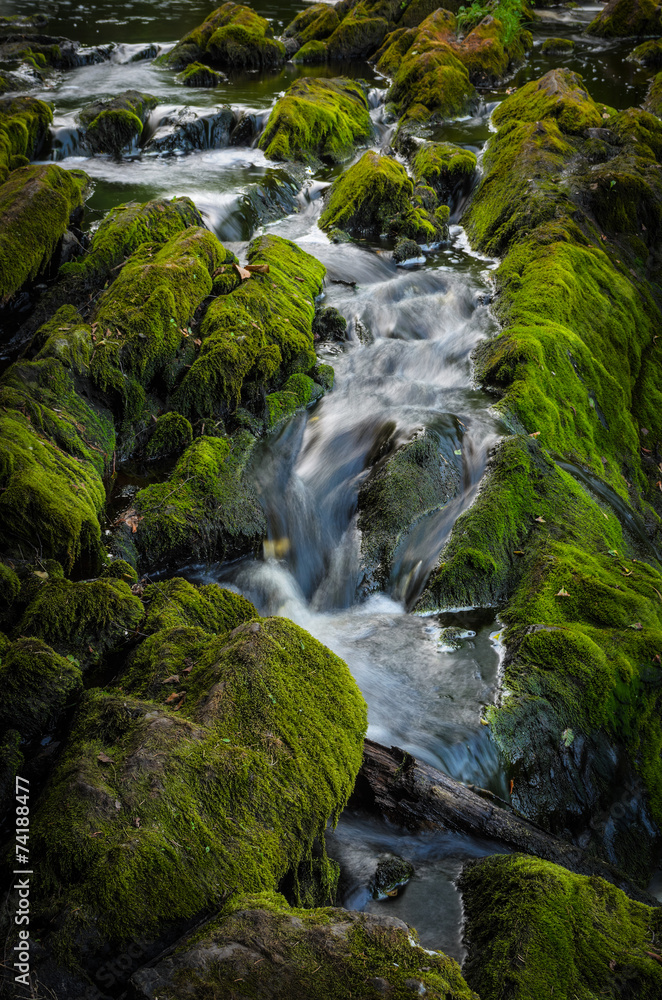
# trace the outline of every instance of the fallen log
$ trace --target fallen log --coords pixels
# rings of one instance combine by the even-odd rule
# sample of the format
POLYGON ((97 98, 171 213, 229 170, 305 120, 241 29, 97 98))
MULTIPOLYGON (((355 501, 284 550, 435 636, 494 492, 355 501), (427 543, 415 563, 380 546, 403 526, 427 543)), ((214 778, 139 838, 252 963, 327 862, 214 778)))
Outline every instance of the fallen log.
POLYGON ((622 890, 632 899, 657 907, 662 904, 644 889, 634 884, 615 867, 569 842, 556 838, 533 823, 515 814, 507 804, 483 789, 478 792, 430 766, 418 761, 405 751, 397 747, 388 748, 366 738, 363 761, 348 807, 380 814, 393 823, 413 831, 430 830, 450 830, 497 842, 510 850, 526 853, 554 863, 578 874, 601 877, 622 890))

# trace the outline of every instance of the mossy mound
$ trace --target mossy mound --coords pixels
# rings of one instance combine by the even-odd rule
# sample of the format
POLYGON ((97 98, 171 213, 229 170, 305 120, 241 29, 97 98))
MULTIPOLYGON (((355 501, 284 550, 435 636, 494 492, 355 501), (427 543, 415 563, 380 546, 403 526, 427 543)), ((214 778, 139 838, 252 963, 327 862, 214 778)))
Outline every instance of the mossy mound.
POLYGON ((366 58, 372 55, 382 43, 388 31, 388 21, 382 17, 361 17, 358 12, 358 8, 354 8, 341 22, 332 34, 326 40, 328 59, 343 59, 366 58))
POLYGON ((248 265, 269 267, 268 273, 255 272, 249 280, 240 283, 234 270, 229 268, 218 276, 217 281, 230 280, 231 292, 219 295, 209 306, 201 326, 202 343, 199 355, 185 376, 174 398, 178 410, 189 416, 207 417, 234 412, 240 401, 261 417, 264 405, 262 390, 275 390, 289 374, 308 372, 315 364, 312 327, 315 310, 315 298, 319 293, 325 272, 323 265, 292 242, 269 234, 254 240, 248 248, 248 265))
POLYGON ((523 63, 526 50, 532 47, 532 36, 526 31, 516 31, 511 39, 507 40, 508 33, 505 24, 488 14, 470 31, 456 48, 458 56, 468 72, 471 82, 479 87, 491 86, 505 79, 515 68, 523 63))
POLYGON ((266 415, 266 427, 271 428, 290 416, 298 409, 306 406, 320 398, 323 393, 323 388, 307 375, 297 374, 291 376, 284 385, 282 390, 267 395, 265 401, 267 410, 266 415))
POLYGON ((3 695, 0 705, 0 730, 12 729, 20 733, 21 737, 28 740, 42 736, 54 727, 62 715, 65 708, 73 703, 82 689, 82 677, 77 661, 71 656, 67 658, 56 654, 52 648, 37 638, 18 638, 3 652, 0 667, 0 679, 3 695))
POLYGON ((656 39, 647 41, 636 47, 628 57, 630 61, 636 62, 645 67, 654 69, 658 69, 662 68, 662 39, 656 39))
POLYGON ((565 38, 548 38, 542 43, 541 52, 546 55, 566 55, 575 49, 575 43, 573 40, 565 38))
POLYGON ((141 567, 152 569, 178 565, 186 561, 224 559, 256 548, 266 533, 266 522, 253 488, 246 476, 246 469, 255 441, 250 432, 240 432, 230 440, 213 437, 202 437, 195 440, 180 458, 171 475, 166 481, 146 487, 137 494, 133 508, 122 517, 127 544, 136 547, 141 567))
POLYGON ((372 133, 372 124, 364 91, 360 85, 344 78, 332 79, 303 78, 296 80, 279 100, 271 114, 258 145, 269 159, 332 163, 342 162, 351 155, 357 143, 368 139, 372 133))
POLYGON ((193 439, 193 432, 190 422, 180 414, 175 412, 170 412, 159 417, 146 446, 146 454, 149 459, 156 459, 178 454, 191 444, 193 439))
POLYGON ((360 237, 377 237, 384 233, 390 236, 407 236, 421 243, 433 243, 445 238, 447 234, 443 222, 428 211, 414 194, 414 186, 403 166, 393 159, 368 150, 356 164, 334 181, 327 197, 326 206, 319 220, 320 227, 325 230, 341 229, 360 237))
POLYGON ((644 105, 645 109, 662 119, 662 73, 658 73, 652 81, 649 87, 644 105))
POLYGON ((58 652, 67 655, 74 655, 84 668, 87 664, 98 662, 106 653, 119 649, 130 641, 144 614, 140 599, 132 595, 129 585, 122 579, 106 578, 76 584, 66 579, 45 582, 39 589, 16 627, 16 634, 31 636, 44 640, 58 652))
POLYGON ((292 58, 293 63, 318 65, 326 62, 328 58, 328 53, 326 43, 322 41, 311 41, 306 43, 296 52, 292 58))
POLYGON ((5 181, 9 172, 18 166, 17 159, 24 156, 29 160, 35 158, 41 150, 48 135, 49 127, 52 122, 52 111, 49 105, 32 97, 16 97, 0 101, 0 183, 5 181))
POLYGON ((385 589, 389 582, 396 548, 414 524, 440 507, 454 496, 460 484, 460 472, 451 460, 442 454, 439 436, 432 431, 426 431, 377 464, 372 473, 358 491, 358 527, 361 533, 361 552, 371 589, 385 589))
MULTIPOLYGON (((439 4, 438 0, 409 0, 401 10, 400 15, 396 20, 398 27, 403 27, 408 28, 417 27, 429 16, 439 9, 439 4)), ((443 9, 457 15, 461 5, 460 0, 446 0, 443 6, 443 9)))
MULTIPOLYGON (((273 891, 281 878, 309 855, 315 838, 323 838, 328 819, 336 820, 352 789, 361 760, 366 720, 365 704, 345 664, 303 630, 283 619, 255 619, 215 638, 198 629, 200 641, 192 667, 176 681, 163 671, 159 703, 134 697, 131 692, 91 691, 85 695, 63 756, 33 816, 30 848, 41 873, 32 913, 58 915, 41 944, 73 970, 81 963, 94 975, 104 950, 138 938, 147 944, 217 908, 225 893, 273 891)), ((177 641, 171 630, 161 631, 150 640, 155 664, 162 644, 177 641)))
POLYGON ((484 998, 502 996, 506 984, 511 1000, 524 1000, 533 997, 561 996, 585 999, 635 997, 652 1000, 662 993, 662 969, 656 957, 662 933, 662 911, 630 900, 622 891, 599 878, 576 875, 556 865, 530 857, 497 855, 466 865, 459 879, 466 921, 465 932, 469 953, 463 968, 468 983, 484 998))
POLYGON ((80 209, 88 189, 89 178, 80 170, 64 170, 53 163, 45 166, 24 166, 14 170, 0 187, 0 303, 5 303, 28 282, 34 281, 46 271, 74 213, 80 209))
POLYGON ((207 17, 204 22, 178 42, 173 49, 158 60, 173 68, 180 69, 194 62, 201 62, 214 68, 226 71, 237 70, 266 70, 278 68, 285 62, 285 46, 279 41, 274 40, 269 22, 247 7, 228 1, 207 17))
MULTIPOLYGON (((249 619, 257 617, 257 612, 252 603, 242 596, 213 584, 197 587, 182 578, 174 577, 145 588, 143 599, 146 609, 146 617, 141 628, 145 633, 150 634, 166 629, 172 629, 175 636, 177 629, 195 627, 200 628, 211 634, 228 632, 249 619)), ((133 662, 128 675, 131 679, 132 690, 141 696, 149 694, 148 675, 139 664, 143 655, 139 655, 133 662)), ((152 661, 157 668, 161 669, 157 658, 152 661)), ((149 644, 145 643, 141 650, 146 650, 149 644)), ((176 664, 181 667, 181 660, 176 664)))
POLYGON ((283 39, 292 39, 298 48, 311 42, 326 39, 333 33, 340 23, 340 18, 334 6, 324 3, 314 3, 296 15, 294 19, 288 24, 283 33, 283 39))
POLYGON ((552 119, 565 134, 578 133, 588 128, 602 126, 602 114, 584 86, 581 75, 566 69, 554 69, 538 80, 527 83, 494 111, 493 120, 498 127, 510 123, 537 123, 545 119, 552 119))
POLYGON ((621 37, 651 35, 659 35, 662 31, 662 7, 653 0, 609 0, 605 7, 586 28, 587 33, 601 37, 621 37))
POLYGON ((218 72, 199 62, 195 62, 188 65, 185 69, 179 76, 179 80, 186 86, 191 87, 213 89, 228 81, 225 74, 218 72))
POLYGON ((241 979, 243 997, 268 996, 277 1000, 306 996, 310 1000, 326 1000, 337 995, 366 1000, 385 994, 396 1000, 404 1000, 419 993, 433 1000, 478 1000, 463 979, 457 963, 438 952, 425 951, 417 944, 415 933, 399 919, 384 915, 349 912, 331 907, 311 910, 290 908, 282 896, 264 893, 235 899, 224 916, 187 941, 148 973, 139 972, 131 979, 138 999, 153 1000, 163 995, 178 1000, 196 994, 214 996, 235 996, 237 978, 241 979))
POLYGON ((422 184, 433 188, 438 198, 447 203, 470 190, 476 171, 477 160, 474 153, 451 143, 441 143, 425 142, 417 146, 411 158, 412 174, 416 185, 422 184))
POLYGON ((94 153, 109 153, 118 157, 123 150, 142 134, 143 126, 149 113, 159 102, 156 97, 133 90, 128 90, 109 100, 97 101, 83 107, 78 116, 81 125, 84 129, 85 141, 94 153))

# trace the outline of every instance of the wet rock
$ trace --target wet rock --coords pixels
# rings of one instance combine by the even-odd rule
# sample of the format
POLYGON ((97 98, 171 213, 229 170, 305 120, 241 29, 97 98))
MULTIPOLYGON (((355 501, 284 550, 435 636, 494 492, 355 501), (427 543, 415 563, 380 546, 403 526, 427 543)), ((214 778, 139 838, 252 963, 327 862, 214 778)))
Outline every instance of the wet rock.
MULTIPOLYGON (((412 28, 419 25, 439 8, 438 0, 410 0, 405 6, 397 20, 398 27, 412 28)), ((459 0, 445 0, 444 9, 457 15, 460 5, 459 0)))
POLYGON ((129 61, 130 63, 155 59, 159 54, 161 50, 161 46, 153 43, 146 46, 132 55, 129 61))
POLYGON ((366 58, 372 55, 379 47, 383 41, 388 31, 388 22, 382 17, 357 18, 350 13, 339 25, 326 41, 326 47, 329 59, 336 60, 341 59, 366 58))
MULTIPOLYGON (((198 590, 181 580, 149 589, 147 638, 139 645, 117 691, 93 689, 84 696, 63 754, 49 781, 31 826, 31 847, 45 877, 31 900, 33 914, 54 914, 33 953, 35 971, 44 986, 75 997, 91 981, 108 954, 120 955, 127 938, 139 942, 142 961, 154 957, 201 917, 214 911, 231 892, 274 891, 280 878, 310 856, 314 839, 323 835, 328 817, 338 814, 351 790, 361 759, 366 713, 364 702, 345 664, 308 634, 283 618, 255 620, 255 611, 246 600, 212 585, 198 590), (66 946, 66 966, 56 958, 66 946)), ((140 962, 133 961, 121 971, 125 977, 140 962)))
POLYGON ((628 57, 630 61, 636 62, 645 67, 654 69, 658 69, 662 68, 662 39, 656 39, 647 41, 636 47, 628 57))
POLYGON ((23 166, 12 171, 0 189, 0 303, 7 303, 26 283, 35 281, 45 274, 71 221, 79 212, 88 189, 89 179, 81 170, 65 171, 55 164, 43 166, 23 166))
POLYGON ((541 52, 546 55, 565 55, 574 50, 576 44, 571 39, 561 38, 548 38, 542 43, 541 52))
POLYGON ((347 339, 347 322, 340 312, 334 307, 325 307, 316 313, 313 325, 313 333, 316 340, 334 340, 343 341, 347 339))
POLYGON ((423 142, 414 146, 410 159, 414 183, 431 187, 439 199, 448 205, 455 204, 470 192, 476 173, 477 158, 473 152, 449 143, 423 142))
POLYGON ((652 953, 662 933, 662 911, 630 900, 618 889, 599 878, 574 875, 563 868, 530 857, 497 855, 466 865, 459 879, 465 915, 465 937, 469 951, 463 967, 467 982, 483 996, 492 996, 508 982, 510 995, 518 1000, 534 995, 591 996, 595 995, 656 997, 662 989, 662 969, 652 953))
POLYGON ((269 115, 269 112, 241 112, 237 111, 238 117, 236 123, 231 132, 230 141, 230 146, 252 146, 255 140, 263 130, 264 126, 269 115))
POLYGON ((269 169, 262 180, 248 187, 242 200, 242 210, 249 234, 253 234, 258 227, 299 211, 300 207, 298 196, 302 188, 303 178, 290 169, 269 169))
POLYGON ((662 7, 651 0, 610 0, 606 5, 586 28, 587 33, 601 37, 623 37, 649 35, 659 35, 662 30, 662 7))
POLYGON ((290 24, 288 24, 283 33, 283 39, 290 56, 307 43, 327 39, 336 29, 340 23, 340 18, 334 6, 324 3, 315 3, 298 13, 290 24))
POLYGON ((293 63, 302 64, 319 65, 327 62, 328 58, 328 50, 325 41, 310 41, 297 50, 292 59, 293 63))
POLYGON ((151 460, 179 454, 193 441, 193 433, 191 425, 186 418, 175 412, 170 412, 159 417, 150 436, 146 446, 146 457, 151 460))
POLYGON ((393 254, 393 259, 399 264, 403 264, 407 263, 411 264, 424 262, 425 260, 421 247, 413 240, 406 238, 399 238, 396 242, 393 254))
POLYGON ((205 88, 214 88, 227 83, 228 79, 224 73, 218 72, 199 62, 195 62, 188 65, 184 71, 179 76, 179 80, 185 85, 190 87, 205 88))
POLYGON ((396 855, 388 854, 379 858, 376 871, 371 883, 370 888, 374 899, 394 898, 400 894, 400 890, 406 886, 414 874, 414 868, 411 863, 396 855))
POLYGON ((182 108, 160 119, 155 129, 147 140, 143 148, 146 153, 172 154, 177 153, 187 153, 197 149, 215 149, 228 147, 230 140, 230 134, 237 121, 235 114, 228 105, 213 111, 200 113, 189 108, 182 108))
POLYGON ((644 104, 644 108, 659 118, 662 117, 662 73, 658 73, 653 79, 648 89, 644 104))
POLYGON ((22 90, 25 85, 26 74, 39 82, 47 78, 52 70, 64 70, 86 65, 98 64, 110 60, 115 48, 114 44, 87 47, 63 37, 46 35, 29 29, 20 30, 19 25, 0 27, 0 65, 10 70, 17 70, 16 80, 24 80, 22 90))
POLYGON ((78 116, 79 121, 84 130, 84 141, 94 153, 108 153, 118 157, 124 149, 140 138, 148 114, 158 103, 157 98, 129 89, 111 100, 97 101, 83 107, 78 116))
POLYGON ((365 153, 359 162, 334 181, 326 196, 326 206, 320 218, 320 227, 326 231, 342 229, 356 236, 405 236, 422 243, 431 244, 444 239, 447 233, 446 223, 448 208, 439 217, 424 208, 420 198, 415 196, 414 187, 405 170, 396 160, 369 151, 365 153))
POLYGON ((341 162, 351 156, 357 143, 369 139, 373 130, 368 104, 363 87, 345 78, 331 79, 302 78, 295 81, 274 108, 258 144, 268 158, 278 160, 294 160, 313 163, 334 163, 341 162))
POLYGON ((247 7, 228 1, 208 16, 204 22, 178 42, 172 50, 161 58, 164 64, 177 69, 183 68, 194 62, 201 62, 214 68, 226 71, 249 70, 266 70, 279 68, 285 62, 285 48, 282 42, 274 40, 269 22, 247 7))
POLYGON ((182 1000, 189 993, 186 983, 193 981, 231 995, 233 983, 241 978, 243 994, 248 997, 268 996, 278 1000, 301 994, 313 1000, 327 1000, 341 983, 349 995, 366 998, 381 994, 403 996, 415 987, 432 1000, 478 1000, 462 979, 459 966, 441 953, 424 952, 416 943, 414 933, 405 923, 394 918, 334 909, 314 910, 290 909, 282 897, 262 895, 242 898, 233 903, 233 912, 207 926, 197 942, 185 943, 173 954, 153 968, 139 971, 131 980, 137 999, 154 1000, 165 993, 175 1000, 182 1000), (357 951, 363 956, 359 964, 356 960, 357 951))

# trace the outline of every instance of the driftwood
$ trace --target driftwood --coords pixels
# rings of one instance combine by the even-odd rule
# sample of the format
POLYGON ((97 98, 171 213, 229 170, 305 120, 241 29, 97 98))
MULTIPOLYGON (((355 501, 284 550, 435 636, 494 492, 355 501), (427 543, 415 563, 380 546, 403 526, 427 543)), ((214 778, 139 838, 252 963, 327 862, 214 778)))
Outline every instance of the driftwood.
POLYGON ((363 761, 349 807, 379 813, 393 823, 411 830, 450 830, 497 842, 508 849, 532 855, 562 866, 578 874, 601 877, 621 889, 631 898, 651 906, 661 906, 657 899, 633 883, 619 870, 571 843, 558 839, 531 822, 515 814, 507 804, 485 790, 478 791, 419 761, 398 747, 387 748, 370 740, 365 740, 363 761))

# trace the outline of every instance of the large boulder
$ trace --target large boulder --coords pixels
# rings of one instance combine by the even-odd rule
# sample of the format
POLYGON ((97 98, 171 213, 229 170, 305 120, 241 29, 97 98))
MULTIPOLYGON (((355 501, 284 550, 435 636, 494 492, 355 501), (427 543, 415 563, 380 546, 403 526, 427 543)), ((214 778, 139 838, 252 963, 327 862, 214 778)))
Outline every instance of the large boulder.
POLYGON ((128 90, 109 100, 96 101, 84 106, 77 116, 84 131, 85 142, 94 153, 108 153, 118 157, 124 149, 140 138, 146 120, 150 112, 158 103, 157 98, 134 90, 128 90))
POLYGON ((279 41, 274 40, 269 22, 247 7, 228 1, 207 17, 204 22, 178 42, 171 51, 159 59, 166 65, 180 69, 194 62, 201 62, 213 68, 226 71, 253 70, 265 70, 279 68, 285 61, 285 46, 279 41))
POLYGON ((606 5, 591 22, 586 29, 587 33, 601 37, 622 37, 652 35, 659 35, 662 30, 662 6, 653 0, 610 0, 606 5))

